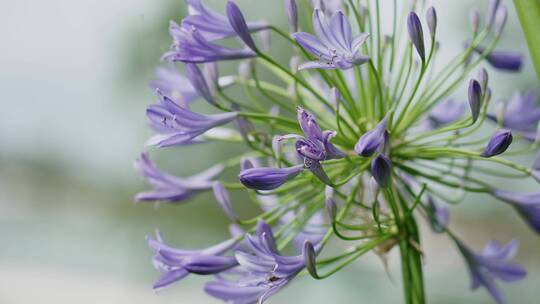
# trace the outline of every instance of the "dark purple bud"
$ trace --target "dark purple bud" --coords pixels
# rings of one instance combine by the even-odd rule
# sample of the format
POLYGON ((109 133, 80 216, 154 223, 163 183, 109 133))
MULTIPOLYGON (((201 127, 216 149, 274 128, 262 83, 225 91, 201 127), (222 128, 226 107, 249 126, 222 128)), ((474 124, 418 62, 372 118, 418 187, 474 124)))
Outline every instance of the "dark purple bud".
POLYGON ((506 7, 507 6, 500 6, 498 10, 497 11, 495 18, 495 33, 498 37, 501 34, 507 21, 508 15, 508 11, 506 7))
POLYGON ((310 114, 301 107, 297 107, 297 118, 300 126, 302 130, 307 138, 312 139, 322 140, 322 131, 312 115, 310 114))
POLYGON ((371 166, 372 173, 373 177, 376 181, 380 187, 384 188, 388 186, 390 182, 392 173, 391 162, 389 158, 382 154, 378 154, 373 160, 371 166))
POLYGON ((471 26, 472 31, 473 29, 473 33, 477 33, 479 29, 480 19, 480 13, 477 9, 473 9, 475 10, 470 11, 470 17, 469 15, 471 26))
POLYGON ((408 17, 407 24, 409 36, 419 55, 424 62, 425 60, 425 51, 423 31, 421 22, 418 16, 415 12, 410 12, 408 17))
POLYGON ((252 38, 244 17, 241 11, 237 5, 231 0, 229 0, 227 4, 227 9, 226 7, 227 15, 228 19, 231 26, 240 38, 249 48, 255 52, 258 52, 257 48, 252 38))
POLYGON ((505 152, 512 142, 513 138, 512 134, 510 130, 503 129, 497 131, 491 138, 483 153, 480 155, 483 157, 490 157, 495 156, 501 154, 505 152))
POLYGON ((328 186, 326 186, 325 191, 325 206, 330 219, 333 221, 331 222, 335 221, 336 216, 337 212, 337 206, 335 202, 333 197, 334 191, 332 187, 328 186))
POLYGON ((305 267, 313 278, 319 278, 319 277, 316 270, 316 253, 314 248, 312 244, 308 241, 307 240, 304 244, 303 251, 303 255, 305 267))
POLYGON ((487 10, 486 15, 486 26, 487 28, 491 28, 495 20, 496 15, 500 4, 500 0, 488 0, 487 10))
MULTIPOLYGON (((519 52, 503 51, 493 51, 486 55, 486 59, 489 64, 493 67, 500 70, 512 72, 518 71, 521 69, 523 62, 523 54, 519 52)), ((479 54, 483 54, 486 48, 480 47, 476 47, 475 51, 479 54)))
POLYGON ((433 40, 436 34, 437 22, 437 14, 435 8, 432 6, 427 10, 426 15, 426 19, 430 33, 430 34, 433 40))
POLYGON ((218 203, 225 213, 232 221, 236 221, 237 217, 233 209, 229 194, 222 182, 215 182, 213 185, 213 189, 214 195, 218 203))
POLYGON ((304 157, 304 164, 305 168, 309 169, 317 178, 325 184, 330 186, 334 186, 330 179, 325 172, 322 166, 319 161, 311 159, 306 157, 305 159, 304 157))
POLYGON ((364 157, 368 157, 372 155, 379 147, 384 140, 384 133, 386 129, 387 124, 387 120, 385 117, 374 129, 367 132, 359 139, 355 146, 355 152, 364 157))
POLYGON ((486 92, 488 85, 489 79, 488 74, 485 68, 481 68, 477 76, 478 82, 480 83, 482 90, 482 92, 486 92))
POLYGON ((477 80, 471 80, 469 83, 468 91, 468 95, 469 103, 471 109, 473 122, 476 122, 479 116, 481 107, 482 105, 482 88, 480 84, 477 80))
POLYGON ((304 170, 304 165, 298 165, 287 168, 277 168, 267 167, 253 168, 242 171, 239 175, 240 182, 248 188, 259 190, 272 190, 277 188, 296 176, 304 170))
POLYGON ((195 90, 198 94, 211 104, 215 104, 215 101, 207 84, 205 77, 196 64, 192 63, 185 63, 185 72, 188 79, 195 90))
POLYGON ((294 33, 298 31, 298 16, 296 0, 285 0, 285 5, 290 31, 294 33))
POLYGON ((238 265, 238 263, 234 257, 226 256, 205 255, 201 254, 202 255, 193 255, 187 257, 182 260, 182 265, 188 272, 203 275, 216 274, 224 271, 238 265))

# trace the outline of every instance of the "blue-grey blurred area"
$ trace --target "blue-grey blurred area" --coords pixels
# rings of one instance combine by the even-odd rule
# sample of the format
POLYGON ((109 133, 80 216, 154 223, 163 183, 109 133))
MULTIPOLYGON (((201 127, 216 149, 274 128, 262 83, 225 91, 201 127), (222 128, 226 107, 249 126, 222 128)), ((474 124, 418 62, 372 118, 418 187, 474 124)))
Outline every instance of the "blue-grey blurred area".
MULTIPOLYGON (((151 134, 146 125, 145 106, 155 100, 147 84, 160 57, 170 44, 167 32, 169 19, 179 20, 185 12, 183 0, 121 0, 101 1, 79 0, 3 1, 0 7, 0 251, 0 303, 10 304, 29 303, 219 303, 204 294, 202 288, 205 278, 191 277, 156 294, 151 287, 158 274, 152 267, 145 237, 159 227, 172 244, 189 248, 205 247, 225 237, 228 222, 211 195, 203 195, 181 206, 134 204, 132 196, 147 187, 133 169, 133 161, 144 148, 144 142, 151 134)), ((491 238, 507 241, 516 236, 521 242, 521 251, 517 259, 529 269, 529 277, 523 282, 505 285, 504 289, 512 303, 538 303, 538 287, 540 283, 540 241, 508 207, 485 196, 469 196, 465 203, 452 208, 452 228, 477 250, 491 238)), ((394 252, 390 256, 388 276, 378 257, 368 255, 344 271, 324 281, 300 278, 269 303, 399 303, 401 298, 399 265, 394 252)), ((451 242, 424 229, 424 243, 427 292, 431 303, 492 303, 485 291, 469 292, 469 274, 451 242)), ((205 168, 218 159, 234 155, 239 148, 212 144, 150 152, 161 166, 176 174, 187 175, 205 168)), ((459 52, 468 33, 468 8, 475 6, 484 7, 484 1, 438 1, 434 2, 439 12, 441 45, 445 57, 459 52)), ((507 99, 513 91, 538 85, 528 59, 521 74, 492 74, 494 95, 507 99)), ((264 18, 285 29, 287 25, 280 0, 237 0, 249 19, 264 18)), ((511 14, 502 47, 526 52, 526 48, 511 2, 507 1, 511 14)), ((537 185, 518 181, 504 181, 504 187, 533 191, 537 185)), ((222 10, 225 2, 207 0, 209 4, 222 10)), ((224 65, 223 73, 236 73, 231 64, 224 65)), ((248 208, 248 202, 235 202, 239 208, 248 208)), ((276 53, 284 61, 287 53, 276 53)))

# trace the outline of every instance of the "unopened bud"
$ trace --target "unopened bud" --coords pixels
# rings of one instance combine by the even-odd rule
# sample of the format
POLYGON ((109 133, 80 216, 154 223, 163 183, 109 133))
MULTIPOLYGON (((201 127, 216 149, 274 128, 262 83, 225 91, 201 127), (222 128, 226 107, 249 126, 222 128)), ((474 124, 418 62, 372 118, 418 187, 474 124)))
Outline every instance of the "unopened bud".
POLYGON ((437 21, 437 14, 435 8, 432 6, 427 10, 426 15, 426 19, 430 33, 432 39, 434 39, 435 35, 436 35, 437 21))
POLYGON ((480 83, 476 80, 472 80, 469 82, 468 95, 469 103, 471 110, 473 121, 475 123, 478 118, 480 113, 480 109, 482 104, 482 89, 480 83))
POLYGON ((425 60, 425 51, 423 31, 421 22, 418 16, 415 12, 411 12, 408 17, 407 21, 407 25, 409 36, 418 54, 424 63, 425 60))
POLYGON ((495 18, 495 33, 498 37, 501 34, 504 28, 507 21, 508 15, 508 11, 506 7, 507 6, 500 6, 498 10, 497 11, 495 18))

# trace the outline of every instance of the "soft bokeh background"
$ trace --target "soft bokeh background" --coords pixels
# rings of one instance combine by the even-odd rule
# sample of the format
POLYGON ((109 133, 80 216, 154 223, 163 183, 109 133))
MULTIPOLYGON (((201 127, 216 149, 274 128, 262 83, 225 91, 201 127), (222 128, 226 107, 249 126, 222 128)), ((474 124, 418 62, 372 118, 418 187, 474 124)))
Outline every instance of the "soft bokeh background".
MULTIPOLYGON (((134 205, 132 195, 146 187, 135 173, 132 164, 150 133, 145 124, 144 107, 154 99, 147 86, 161 55, 168 47, 168 19, 179 20, 184 13, 183 0, 119 0, 105 1, 77 0, 19 1, 2 1, 0 8, 0 217, 0 303, 12 304, 25 303, 218 303, 202 293, 202 279, 190 278, 157 294, 150 288, 157 275, 150 263, 151 254, 143 238, 159 226, 174 244, 189 247, 207 246, 225 236, 227 221, 210 196, 204 195, 182 206, 134 205)), ((503 287, 512 303, 538 303, 538 287, 540 283, 540 241, 509 208, 484 196, 470 196, 466 202, 453 210, 452 226, 475 248, 481 247, 488 239, 495 238, 506 241, 515 236, 521 240, 522 249, 517 259, 531 271, 528 280, 503 287)), ((302 278, 269 302, 272 303, 337 303, 398 303, 401 296, 397 260, 392 258, 390 265, 393 281, 388 279, 379 261, 370 255, 326 281, 318 281, 302 278)), ((468 274, 453 245, 442 236, 432 236, 427 232, 425 238, 427 289, 431 303, 492 303, 484 291, 470 293, 468 274)), ((440 17, 441 42, 446 54, 458 52, 468 30, 468 7, 484 5, 484 1, 435 1, 440 17)), ((178 174, 188 174, 203 168, 213 160, 232 154, 231 147, 202 146, 174 149, 159 154, 158 161, 178 174)), ((528 59, 520 75, 503 74, 492 77, 495 96, 508 97, 513 91, 538 86, 528 59)), ((276 0, 238 1, 250 19, 265 18, 286 27, 281 1, 276 0)), ((501 47, 527 51, 515 14, 511 8, 510 21, 501 47)), ((530 190, 538 186, 527 181, 505 182, 506 187, 530 190)), ((224 1, 208 1, 212 6, 223 7, 224 1)))

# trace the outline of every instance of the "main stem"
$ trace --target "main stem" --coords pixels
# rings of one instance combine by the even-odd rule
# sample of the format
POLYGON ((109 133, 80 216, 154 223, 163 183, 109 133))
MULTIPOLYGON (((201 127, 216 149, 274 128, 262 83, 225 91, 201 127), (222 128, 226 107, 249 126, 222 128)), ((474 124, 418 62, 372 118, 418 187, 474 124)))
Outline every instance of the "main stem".
POLYGON ((402 238, 400 241, 399 245, 401 260, 403 288, 406 304, 424 304, 425 302, 424 284, 421 252, 419 247, 420 243, 418 232, 415 219, 411 216, 405 222, 401 232, 402 238))
POLYGON ((535 66, 538 79, 540 80, 540 6, 540 2, 537 0, 514 0, 515 7, 524 33, 526 38, 532 60, 535 66))

